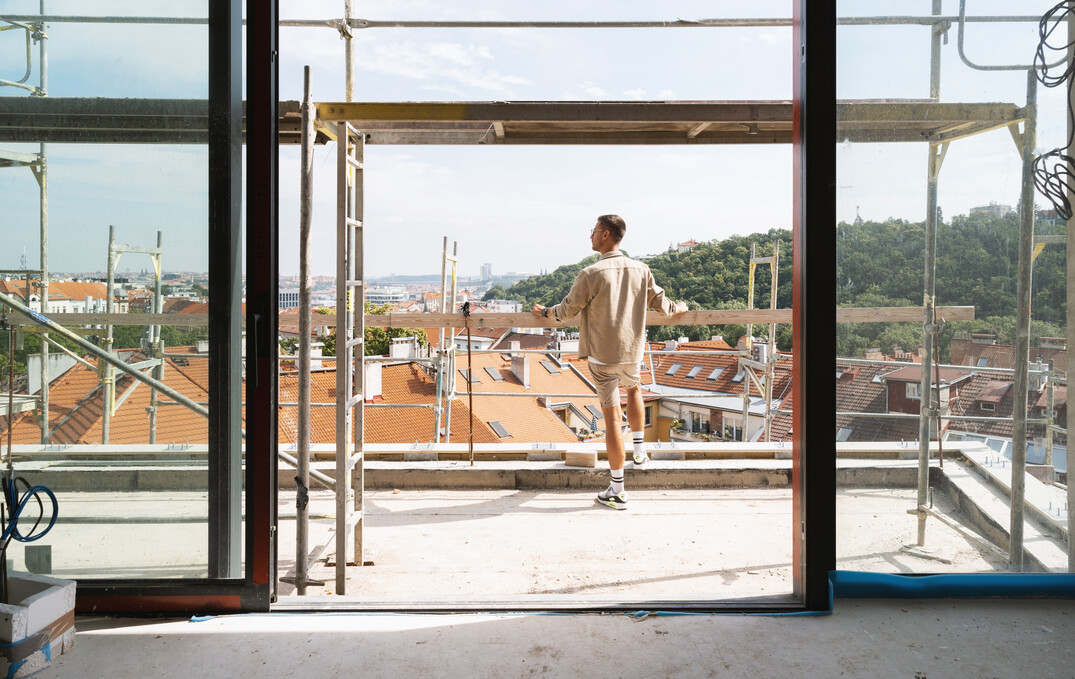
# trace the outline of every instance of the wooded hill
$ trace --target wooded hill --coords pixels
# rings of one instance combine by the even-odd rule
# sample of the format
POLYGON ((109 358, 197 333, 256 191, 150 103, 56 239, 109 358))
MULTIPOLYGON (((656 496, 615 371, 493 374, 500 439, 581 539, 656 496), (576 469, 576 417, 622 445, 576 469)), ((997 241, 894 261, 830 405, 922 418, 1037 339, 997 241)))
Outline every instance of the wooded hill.
MULTIPOLYGON (((947 323, 940 339, 942 360, 949 360, 948 346, 955 332, 986 332, 996 334, 999 343, 1014 343, 1018 265, 1018 215, 1014 213, 1003 217, 959 215, 937 227, 937 305, 974 305, 977 320, 947 323)), ((924 223, 892 219, 882 222, 839 223, 836 228, 837 300, 842 307, 915 306, 921 304, 925 243, 924 223)), ((756 257, 771 257, 774 241, 779 242, 780 256, 777 307, 791 307, 791 232, 774 228, 768 232, 704 242, 683 253, 669 251, 646 260, 658 282, 673 300, 686 299, 692 309, 746 308, 751 243, 756 244, 756 257)), ((1034 262, 1031 345, 1043 336, 1065 335, 1065 254, 1063 246, 1049 245, 1034 262)), ((841 323, 837 331, 838 356, 860 356, 872 346, 891 355, 893 346, 916 350, 922 342, 921 323, 841 323)), ((566 295, 578 271, 597 260, 597 254, 544 275, 530 277, 506 289, 494 286, 485 297, 515 299, 526 303, 556 304, 566 295)), ((732 346, 745 330, 743 325, 720 326, 670 326, 649 328, 651 341, 687 336, 695 340, 721 334, 732 346)), ((769 307, 770 275, 768 265, 756 267, 755 308, 769 307)), ((783 350, 791 349, 791 326, 777 326, 777 344, 783 350)), ((1060 232, 1062 228, 1039 224, 1038 233, 1060 232)), ((768 325, 754 326, 755 337, 767 335, 768 325)))

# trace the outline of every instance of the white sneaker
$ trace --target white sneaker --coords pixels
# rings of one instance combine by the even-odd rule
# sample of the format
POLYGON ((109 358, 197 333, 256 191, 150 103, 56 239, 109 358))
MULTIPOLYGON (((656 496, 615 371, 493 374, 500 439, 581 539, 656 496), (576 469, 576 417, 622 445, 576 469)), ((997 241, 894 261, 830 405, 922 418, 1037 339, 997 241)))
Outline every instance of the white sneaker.
POLYGON ((649 462, 649 458, 647 453, 644 451, 640 453, 636 452, 633 453, 633 461, 635 466, 641 466, 649 462))

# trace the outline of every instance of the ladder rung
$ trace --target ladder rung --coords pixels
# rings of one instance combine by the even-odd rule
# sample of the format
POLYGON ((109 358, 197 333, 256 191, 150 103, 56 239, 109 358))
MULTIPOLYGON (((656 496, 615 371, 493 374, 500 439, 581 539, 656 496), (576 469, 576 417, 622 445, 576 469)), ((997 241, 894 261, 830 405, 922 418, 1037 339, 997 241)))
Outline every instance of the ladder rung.
POLYGON ((361 461, 363 457, 362 453, 356 453, 349 459, 346 471, 349 472, 361 461))
POLYGON ((356 510, 347 517, 346 526, 349 533, 358 523, 363 517, 363 510, 356 510))
POLYGON ((348 164, 360 170, 364 169, 362 162, 348 155, 346 158, 348 164))
POLYGON ((345 284, 349 287, 360 287, 364 284, 362 279, 348 279, 345 284))
POLYGON ((359 220, 349 217, 345 218, 345 220, 347 225, 356 228, 362 228, 363 224, 361 220, 359 220))
POLYGON ((364 338, 362 337, 357 337, 346 342, 346 348, 352 348, 359 345, 363 344, 364 338))
POLYGON ((363 394, 356 394, 349 399, 346 403, 346 408, 350 409, 352 408, 363 400, 363 394))

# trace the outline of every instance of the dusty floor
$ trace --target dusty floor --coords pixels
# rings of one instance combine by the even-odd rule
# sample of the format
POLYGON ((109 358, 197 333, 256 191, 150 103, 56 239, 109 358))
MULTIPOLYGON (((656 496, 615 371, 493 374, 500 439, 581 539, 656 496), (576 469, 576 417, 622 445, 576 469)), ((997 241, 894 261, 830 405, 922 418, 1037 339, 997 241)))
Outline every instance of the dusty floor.
POLYGON ((779 679, 804 677, 861 679, 1069 679, 1075 675, 1075 604, 1063 601, 931 600, 837 600, 832 615, 813 617, 777 617, 722 615, 635 617, 624 615, 495 615, 277 614, 215 617, 201 622, 78 618, 75 649, 57 658, 42 676, 48 679, 84 679, 88 677, 178 679, 221 677, 337 677, 388 678, 581 677, 779 679))
MULTIPOLYGON (((621 513, 594 503, 591 491, 441 490, 366 491, 365 561, 374 565, 350 569, 345 594, 371 600, 403 601, 577 599, 603 601, 777 599, 791 595, 791 492, 783 489, 743 489, 739 490, 634 490, 629 494, 630 509, 621 513)), ((857 489, 838 492, 838 569, 892 573, 992 572, 1005 567, 1003 560, 936 520, 928 523, 927 542, 932 559, 912 554, 902 549, 916 540, 917 520, 906 512, 915 501, 914 489, 857 489)), ((333 524, 334 499, 326 492, 311 494, 311 522, 311 546, 326 539, 333 524)), ((307 597, 335 594, 335 569, 325 564, 333 550, 311 566, 310 578, 325 584, 308 587, 307 597)), ((294 562, 283 555, 294 552, 294 521, 281 520, 281 575, 293 576, 294 562)), ((937 508, 959 519, 949 502, 938 493, 935 499, 937 508)), ((281 515, 293 508, 293 496, 281 495, 281 515)), ((282 583, 280 594, 294 597, 292 586, 282 583)))

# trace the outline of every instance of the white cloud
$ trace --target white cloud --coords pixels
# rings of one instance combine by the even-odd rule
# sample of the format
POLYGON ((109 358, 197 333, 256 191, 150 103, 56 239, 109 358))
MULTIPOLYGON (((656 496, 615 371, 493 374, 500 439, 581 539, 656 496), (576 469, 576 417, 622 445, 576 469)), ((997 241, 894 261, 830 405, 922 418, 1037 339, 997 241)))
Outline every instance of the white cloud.
POLYGON ((515 87, 529 84, 529 80, 517 75, 504 73, 487 67, 484 63, 494 61, 494 57, 488 46, 447 42, 418 42, 408 41, 374 42, 365 46, 363 57, 357 63, 361 70, 408 78, 414 80, 437 80, 437 87, 450 87, 448 83, 509 96, 515 87))
POLYGON ((608 94, 606 90, 589 81, 584 81, 579 86, 587 96, 595 98, 607 98, 608 94))
POLYGON ((633 88, 635 89, 626 90, 622 93, 628 98, 634 100, 641 100, 645 98, 646 94, 646 90, 641 88, 633 88))

